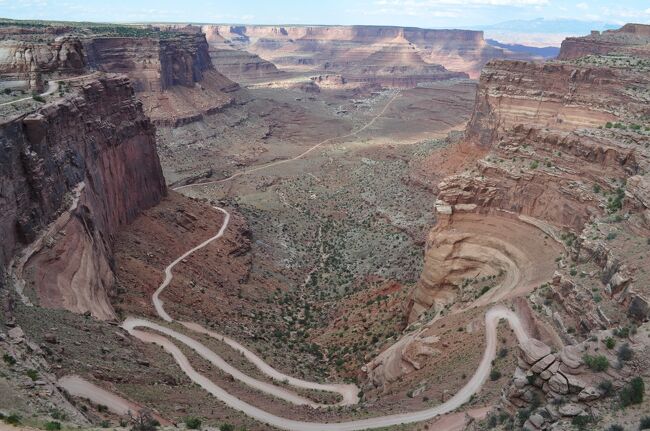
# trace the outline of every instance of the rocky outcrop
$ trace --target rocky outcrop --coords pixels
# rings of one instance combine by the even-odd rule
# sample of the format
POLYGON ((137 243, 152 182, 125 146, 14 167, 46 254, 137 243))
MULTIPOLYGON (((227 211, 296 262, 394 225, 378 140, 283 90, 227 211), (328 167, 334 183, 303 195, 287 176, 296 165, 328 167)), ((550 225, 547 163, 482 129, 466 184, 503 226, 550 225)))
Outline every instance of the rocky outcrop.
POLYGON ((113 285, 112 243, 119 228, 133 220, 141 211, 154 205, 167 193, 155 145, 155 130, 136 99, 130 82, 123 76, 109 75, 84 86, 67 98, 44 106, 36 112, 5 120, 0 126, 0 206, 3 216, 0 222, 0 233, 3 239, 0 249, 0 263, 5 267, 14 258, 10 269, 25 282, 28 292, 35 292, 38 303, 43 306, 64 308, 77 312, 89 312, 100 318, 110 318, 114 316, 108 297, 113 285))
POLYGON ((43 79, 42 75, 56 72, 64 76, 82 74, 85 69, 85 61, 81 42, 75 38, 61 37, 49 42, 39 42, 31 40, 24 40, 14 39, 12 35, 7 35, 7 40, 0 40, 0 76, 3 81, 16 81, 14 86, 41 91, 43 79))
MULTIPOLYGON (((397 85, 407 85, 401 75, 412 76, 424 73, 436 79, 439 65, 451 71, 466 73, 473 77, 477 77, 481 68, 490 58, 501 58, 505 56, 504 50, 490 46, 484 41, 482 32, 459 30, 434 30, 414 28, 367 26, 223 26, 203 26, 210 44, 214 46, 226 44, 255 53, 283 68, 321 73, 342 73, 351 79, 371 78, 377 74, 388 77, 384 85, 393 85, 389 78, 393 76, 397 85)), ((422 82, 423 76, 416 82, 422 82)))
POLYGON ((562 42, 560 53, 558 58, 562 60, 571 60, 590 55, 604 55, 617 52, 626 52, 633 51, 638 52, 640 48, 647 50, 650 43, 650 25, 636 24, 627 24, 620 29, 601 32, 595 31, 590 35, 585 37, 572 37, 568 38, 562 42))

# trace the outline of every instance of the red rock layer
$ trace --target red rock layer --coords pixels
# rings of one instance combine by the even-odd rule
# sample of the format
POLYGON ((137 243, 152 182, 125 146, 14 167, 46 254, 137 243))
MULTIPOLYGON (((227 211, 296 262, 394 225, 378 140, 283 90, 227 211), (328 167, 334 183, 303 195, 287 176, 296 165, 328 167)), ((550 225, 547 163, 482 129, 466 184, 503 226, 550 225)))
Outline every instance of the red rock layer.
POLYGON ((114 315, 107 297, 113 284, 112 261, 112 243, 119 228, 133 220, 143 210, 157 204, 167 192, 155 145, 155 130, 149 119, 145 116, 129 82, 125 77, 109 75, 84 86, 70 97, 47 105, 33 113, 8 120, 0 124, 0 208, 3 216, 0 222, 0 234, 3 239, 0 249, 0 264, 7 265, 17 251, 38 239, 44 227, 57 218, 60 225, 45 238, 25 266, 25 274, 41 305, 66 308, 78 312, 90 312, 100 318, 109 318, 114 315), (64 217, 81 183, 85 184, 71 215, 64 217))

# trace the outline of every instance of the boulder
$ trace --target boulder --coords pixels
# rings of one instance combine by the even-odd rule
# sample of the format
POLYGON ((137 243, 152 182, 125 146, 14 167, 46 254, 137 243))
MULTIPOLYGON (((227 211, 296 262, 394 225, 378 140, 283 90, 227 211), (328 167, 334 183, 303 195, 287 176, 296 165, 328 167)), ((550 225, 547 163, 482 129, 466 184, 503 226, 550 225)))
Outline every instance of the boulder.
POLYGON ((530 416, 528 420, 535 428, 540 429, 541 429, 546 421, 544 417, 540 414, 539 413, 535 413, 530 416))
POLYGON ((530 338, 524 342, 519 345, 523 359, 529 364, 532 365, 538 361, 551 353, 551 348, 544 343, 534 338, 530 338))
POLYGON ((566 367, 575 369, 579 368, 582 363, 581 355, 581 351, 579 347, 571 345, 563 347, 559 355, 562 362, 566 367))
POLYGON ((591 386, 586 386, 578 395, 579 402, 580 401, 587 402, 595 400, 599 398, 600 398, 601 394, 599 390, 591 386))
POLYGON ((552 375, 558 372, 560 365, 558 361, 555 361, 545 370, 541 373, 540 372, 540 377, 545 380, 549 380, 552 375))
POLYGON ((556 359, 555 355, 551 354, 549 354, 538 361, 531 367, 531 371, 534 373, 538 374, 542 372, 552 365, 555 361, 556 359))
POLYGON ((23 339, 25 334, 21 328, 17 326, 11 329, 7 332, 8 335, 11 339, 16 340, 23 339))
POLYGON ((559 407, 558 412, 563 416, 573 417, 581 414, 584 412, 584 408, 582 405, 574 403, 568 403, 559 407))
POLYGON ((513 383, 516 388, 520 389, 524 387, 528 384, 528 379, 525 373, 521 368, 517 367, 515 370, 513 378, 513 383))
POLYGON ((548 380, 549 389, 559 394, 568 394, 569 390, 569 386, 566 378, 560 373, 556 373, 548 380))

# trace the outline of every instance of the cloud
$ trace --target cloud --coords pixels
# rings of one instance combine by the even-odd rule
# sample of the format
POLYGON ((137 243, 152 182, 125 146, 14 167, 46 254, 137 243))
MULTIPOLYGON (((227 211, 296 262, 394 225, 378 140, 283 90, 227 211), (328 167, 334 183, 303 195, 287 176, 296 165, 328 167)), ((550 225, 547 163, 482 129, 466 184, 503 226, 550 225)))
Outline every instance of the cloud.
POLYGON ((580 9, 585 10, 589 9, 589 4, 585 2, 581 2, 581 3, 576 4, 576 7, 580 9))
POLYGON ((410 7, 427 8, 439 6, 445 6, 449 5, 454 6, 465 6, 469 5, 482 6, 512 6, 516 7, 537 6, 549 5, 549 0, 378 0, 377 4, 382 5, 386 5, 406 7, 410 7))

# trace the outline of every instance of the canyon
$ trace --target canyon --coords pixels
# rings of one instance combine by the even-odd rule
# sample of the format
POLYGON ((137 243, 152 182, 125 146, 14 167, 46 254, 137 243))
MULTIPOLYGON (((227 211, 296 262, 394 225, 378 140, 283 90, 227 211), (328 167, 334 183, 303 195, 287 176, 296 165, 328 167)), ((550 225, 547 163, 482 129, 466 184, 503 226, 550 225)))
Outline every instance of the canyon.
POLYGON ((2 365, 0 407, 2 418, 18 412, 24 425, 42 427, 50 421, 81 427, 128 424, 125 409, 149 408, 163 428, 197 417, 207 426, 250 429, 571 429, 579 420, 599 429, 620 423, 637 427, 650 401, 622 405, 626 390, 650 377, 648 242, 650 227, 649 26, 636 24, 563 42, 558 59, 541 61, 486 44, 481 32, 369 26, 102 25, 75 23, 38 26, 18 22, 0 26, 0 82, 4 90, 0 104, 0 236, 0 296, 2 365))

